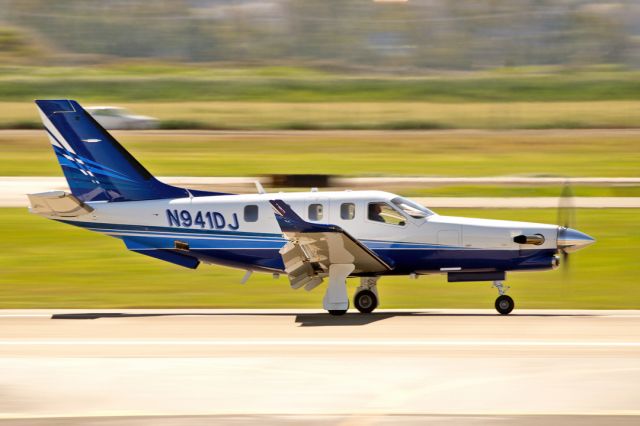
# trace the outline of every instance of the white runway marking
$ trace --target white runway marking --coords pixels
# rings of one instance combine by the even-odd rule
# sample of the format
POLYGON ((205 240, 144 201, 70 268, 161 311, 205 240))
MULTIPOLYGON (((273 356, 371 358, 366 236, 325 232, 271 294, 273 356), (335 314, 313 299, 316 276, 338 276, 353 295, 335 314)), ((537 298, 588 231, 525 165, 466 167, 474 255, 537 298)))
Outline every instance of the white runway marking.
POLYGON ((393 339, 379 340, 328 340, 316 339, 312 340, 278 339, 271 340, 265 339, 229 340, 231 339, 218 340, 113 340, 109 339, 99 340, 85 340, 75 339, 71 340, 19 339, 0 340, 0 346, 102 346, 240 346, 306 346, 321 347, 326 346, 349 347, 376 346, 391 347, 395 346, 438 347, 464 346, 487 347, 526 347, 530 346, 543 347, 640 347, 640 342, 592 341, 553 341, 531 340, 431 340, 403 339, 397 340, 393 339))

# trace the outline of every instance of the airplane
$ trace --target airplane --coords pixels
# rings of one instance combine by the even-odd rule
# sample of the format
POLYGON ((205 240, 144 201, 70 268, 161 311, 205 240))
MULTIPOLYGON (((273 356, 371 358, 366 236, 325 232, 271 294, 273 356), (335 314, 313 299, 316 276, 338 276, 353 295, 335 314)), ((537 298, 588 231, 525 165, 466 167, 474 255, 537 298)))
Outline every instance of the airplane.
POLYGON ((449 282, 492 282, 498 293, 494 308, 501 314, 509 314, 515 307, 504 283, 507 272, 552 270, 559 267, 559 254, 574 252, 596 242, 589 235, 568 227, 548 224, 442 216, 409 199, 383 191, 353 191, 266 193, 258 182, 256 194, 232 194, 182 188, 163 183, 155 178, 74 100, 35 100, 45 128, 71 192, 53 191, 29 195, 31 213, 121 239, 128 250, 194 270, 200 263, 226 266, 246 270, 242 283, 255 271, 287 276, 292 288, 312 290, 328 279, 322 307, 332 315, 343 315, 350 307, 346 281, 350 276, 361 279, 352 301, 360 313, 371 313, 379 305, 378 280, 382 276, 401 275, 413 277, 430 274, 446 274, 449 282))

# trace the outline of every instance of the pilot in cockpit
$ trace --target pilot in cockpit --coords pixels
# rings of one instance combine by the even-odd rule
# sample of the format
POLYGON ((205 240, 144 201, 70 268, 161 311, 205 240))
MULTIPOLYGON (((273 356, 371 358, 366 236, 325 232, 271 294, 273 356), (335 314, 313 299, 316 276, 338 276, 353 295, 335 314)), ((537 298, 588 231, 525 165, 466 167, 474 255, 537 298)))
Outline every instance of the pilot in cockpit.
POLYGON ((382 207, 380 203, 370 203, 369 206, 368 218, 371 220, 386 223, 385 219, 384 218, 381 213, 382 213, 382 207))

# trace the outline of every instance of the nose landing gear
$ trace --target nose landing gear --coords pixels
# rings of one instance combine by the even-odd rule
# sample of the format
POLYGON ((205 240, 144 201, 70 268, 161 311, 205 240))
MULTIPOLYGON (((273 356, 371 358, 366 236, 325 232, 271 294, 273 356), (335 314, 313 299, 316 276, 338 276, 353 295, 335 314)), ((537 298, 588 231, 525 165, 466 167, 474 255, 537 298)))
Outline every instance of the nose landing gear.
POLYGON ((354 297, 354 304, 360 313, 370 313, 377 308, 379 301, 377 290, 377 285, 378 277, 362 277, 360 286, 356 290, 354 297))
POLYGON ((494 281, 493 286, 497 288, 499 295, 495 302, 495 307, 498 312, 503 315, 509 314, 514 308, 515 304, 512 298, 504 293, 510 288, 503 285, 502 281, 494 281))

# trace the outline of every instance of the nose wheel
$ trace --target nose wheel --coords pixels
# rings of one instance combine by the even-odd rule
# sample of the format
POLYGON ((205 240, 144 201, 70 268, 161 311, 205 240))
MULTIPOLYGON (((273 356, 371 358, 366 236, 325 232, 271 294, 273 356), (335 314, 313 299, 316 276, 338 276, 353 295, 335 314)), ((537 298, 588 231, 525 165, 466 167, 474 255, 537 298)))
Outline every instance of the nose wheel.
POLYGON ((360 281, 361 281, 360 285, 356 290, 354 297, 354 305, 359 312, 367 314, 372 312, 379 306, 379 300, 377 288, 377 282, 380 277, 361 277, 360 281))
POLYGON ((494 281, 493 286, 498 289, 499 295, 495 302, 495 309, 502 315, 506 315, 510 313, 514 309, 515 305, 513 299, 509 296, 505 294, 509 287, 505 287, 501 281, 494 281))
POLYGON ((495 307, 498 312, 503 315, 509 314, 513 310, 515 305, 513 300, 510 296, 506 295, 501 295, 496 299, 495 303, 495 307))

